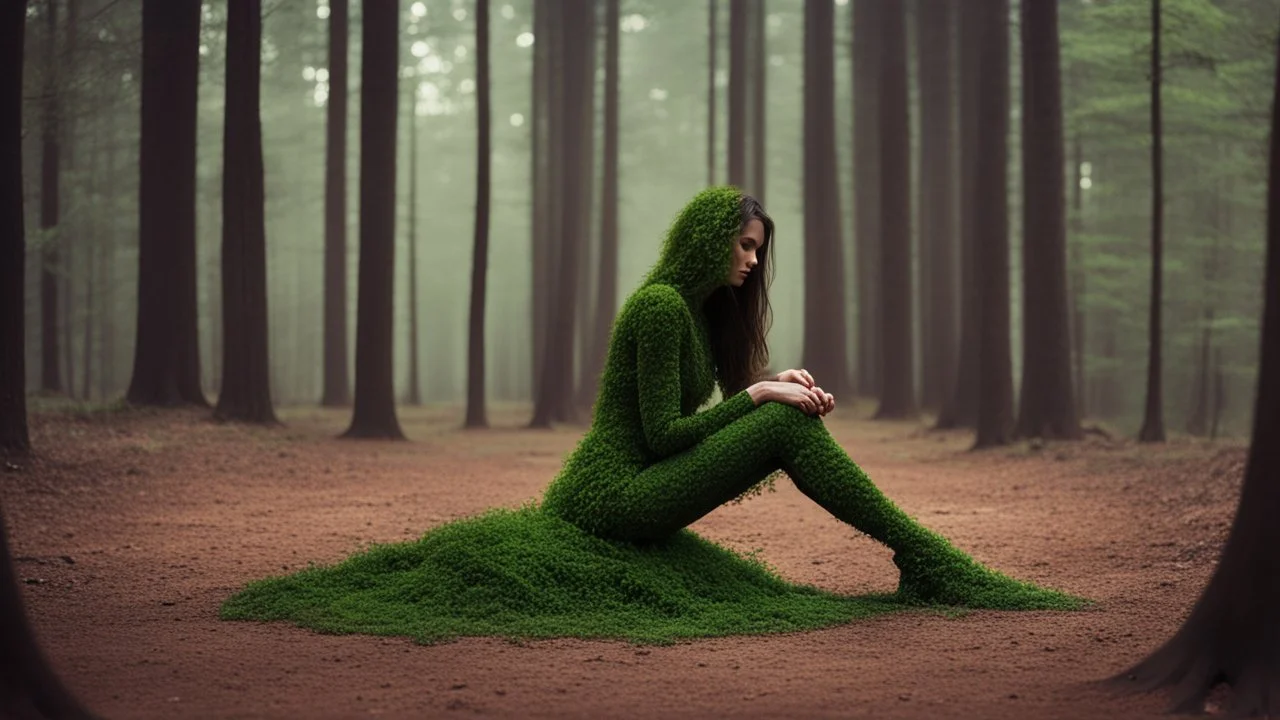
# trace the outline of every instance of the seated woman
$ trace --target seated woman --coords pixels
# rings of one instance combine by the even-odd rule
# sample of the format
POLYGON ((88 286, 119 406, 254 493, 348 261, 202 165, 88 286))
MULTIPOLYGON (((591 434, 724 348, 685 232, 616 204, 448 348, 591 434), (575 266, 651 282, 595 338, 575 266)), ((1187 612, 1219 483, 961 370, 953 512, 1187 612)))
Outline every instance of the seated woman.
POLYGON ((772 379, 759 379, 768 357, 765 336, 770 313, 767 293, 774 226, 757 201, 732 187, 713 187, 699 193, 681 212, 670 229, 659 262, 623 306, 616 319, 591 427, 544 495, 543 509, 599 537, 642 542, 667 537, 781 470, 810 498, 841 520, 891 548, 900 573, 899 596, 906 601, 992 607, 1023 605, 1040 593, 1056 595, 982 567, 937 534, 921 526, 886 498, 829 434, 821 419, 836 403, 804 370, 789 370, 772 379), (700 412, 718 383, 725 400, 700 412))

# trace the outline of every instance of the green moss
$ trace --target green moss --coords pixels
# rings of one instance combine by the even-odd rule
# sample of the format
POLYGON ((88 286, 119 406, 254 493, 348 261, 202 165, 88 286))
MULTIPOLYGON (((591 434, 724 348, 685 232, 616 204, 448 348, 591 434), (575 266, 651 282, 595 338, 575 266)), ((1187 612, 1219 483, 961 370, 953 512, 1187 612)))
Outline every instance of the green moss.
POLYGON ((338 564, 254 582, 222 605, 222 618, 240 620, 282 620, 324 632, 409 636, 425 643, 461 636, 618 638, 642 642, 668 642, 681 638, 796 631, 830 626, 907 607, 886 596, 849 597, 786 582, 753 557, 738 555, 684 530, 663 541, 644 545, 602 540, 531 506, 517 511, 497 510, 435 528, 415 542, 375 546, 338 564))

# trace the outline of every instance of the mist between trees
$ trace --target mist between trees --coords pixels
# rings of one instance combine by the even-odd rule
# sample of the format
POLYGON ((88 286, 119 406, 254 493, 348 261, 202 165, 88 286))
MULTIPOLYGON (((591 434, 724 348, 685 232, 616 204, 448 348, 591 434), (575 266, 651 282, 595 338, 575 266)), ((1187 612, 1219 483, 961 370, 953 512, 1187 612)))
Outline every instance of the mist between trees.
MULTIPOLYGON (((834 58, 823 99, 834 123, 834 147, 808 171, 833 178, 834 221, 805 224, 804 67, 824 42, 806 39, 804 0, 717 0, 714 71, 709 77, 710 9, 707 1, 621 0, 619 8, 618 215, 618 299, 628 295, 656 259, 663 232, 680 206, 706 183, 736 180, 761 196, 778 226, 771 343, 774 368, 800 365, 807 326, 827 328, 812 343, 843 337, 850 388, 869 397, 879 372, 867 361, 879 309, 879 256, 858 247, 883 231, 874 218, 858 217, 854 181, 867 177, 855 150, 855 118, 880 96, 855 89, 852 54, 857 0, 835 1, 827 12, 834 58), (840 327, 831 328, 830 304, 806 314, 805 228, 840 253, 840 327), (752 114, 763 78, 763 113, 752 114), (747 89, 732 93, 734 68, 747 89)), ((129 384, 137 303, 141 0, 64 0, 53 24, 45 1, 28 8, 24 143, 28 238, 26 307, 28 385, 97 401, 118 398, 129 384), (56 118, 57 175, 42 177, 43 122, 56 118), (59 222, 44 231, 38 219, 56 185, 59 222)), ((1164 0, 1164 386, 1166 424, 1177 432, 1244 434, 1250 426, 1260 313, 1265 167, 1277 0, 1164 0)), ((1060 7, 1070 282, 1079 402, 1085 414, 1131 431, 1141 419, 1146 375, 1151 213, 1150 29, 1147 3, 1063 0, 1060 7)), ((401 2, 401 100, 397 151, 395 282, 395 385, 398 398, 410 393, 409 171, 416 169, 416 288, 421 396, 425 403, 462 403, 466 394, 467 332, 475 199, 475 26, 471 1, 401 2)), ((265 174, 271 385, 276 404, 317 403, 322 393, 326 112, 330 91, 328 0, 275 0, 263 9, 261 113, 265 174)), ((489 402, 529 402, 534 395, 532 105, 535 30, 532 0, 491 5, 492 179, 485 372, 489 402)), ((205 2, 200 29, 196 203, 199 337, 204 390, 216 394, 221 362, 220 273, 226 2, 205 2)), ((921 208, 961 186, 956 158, 954 182, 921 186, 921 79, 926 13, 947 0, 906 2, 907 125, 879 130, 864 147, 879 148, 891 132, 910 132, 911 328, 915 397, 934 410, 944 390, 928 386, 931 328, 960 318, 934 317, 925 298, 934 238, 923 238, 921 208)), ((1022 359, 1021 34, 1016 1, 1009 19, 1008 209, 1011 346, 1015 387, 1022 359)), ((600 2, 596 35, 592 172, 586 176, 592 215, 581 260, 577 364, 582 366, 596 293, 604 152, 605 3, 600 2)), ((351 3, 347 161, 348 339, 355 340, 362 3, 351 3)), ((952 41, 946 69, 951 112, 958 115, 964 88, 953 12, 943 30, 952 41)), ((953 127, 949 148, 959 155, 964 137, 953 127)), ((959 217, 967 194, 952 196, 959 217)))

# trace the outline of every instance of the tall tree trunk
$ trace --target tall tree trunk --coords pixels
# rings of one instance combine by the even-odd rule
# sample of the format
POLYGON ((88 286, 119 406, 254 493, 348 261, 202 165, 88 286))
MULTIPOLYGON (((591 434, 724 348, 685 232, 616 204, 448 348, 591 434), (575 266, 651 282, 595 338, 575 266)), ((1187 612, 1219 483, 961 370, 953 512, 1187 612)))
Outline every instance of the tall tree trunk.
POLYGON ((594 398, 593 381, 586 376, 590 372, 591 333, 594 327, 593 312, 593 260, 598 263, 593 220, 595 206, 594 195, 596 188, 595 158, 596 152, 595 113, 597 36, 597 12, 594 4, 588 11, 591 15, 592 41, 587 44, 584 61, 592 70, 584 82, 583 96, 576 110, 582 117, 581 132, 584 136, 581 159, 583 196, 579 204, 576 232, 581 239, 578 263, 578 306, 576 310, 576 331, 572 378, 574 391, 575 417, 580 409, 583 414, 589 414, 594 398))
POLYGON ((767 170, 766 142, 767 55, 766 0, 752 0, 752 34, 753 42, 750 62, 752 67, 751 102, 752 179, 750 185, 750 192, 761 204, 765 202, 767 170))
MULTIPOLYGON (((1221 682, 1232 687, 1230 714, 1235 717, 1280 715, 1280 610, 1280 527, 1274 520, 1280 513, 1280 455, 1273 450, 1280 441, 1280 202, 1280 142, 1271 144, 1267 204, 1267 245, 1262 332, 1252 440, 1235 519, 1211 579, 1179 630, 1160 648, 1114 680, 1141 690, 1173 686, 1174 711, 1203 713, 1207 695, 1221 682)), ((1280 138, 1280 75, 1275 75, 1271 136, 1280 138)))
POLYGON ((592 346, 589 357, 589 395, 594 398, 605 362, 617 304, 618 276, 618 140, 619 0, 606 0, 606 35, 603 134, 603 156, 600 229, 600 245, 594 325, 591 335, 592 346))
POLYGON ((1083 142, 1078 129, 1073 137, 1073 169, 1072 198, 1073 210, 1071 224, 1073 240, 1070 244, 1070 255, 1072 298, 1072 337, 1074 346, 1073 363, 1074 385, 1079 417, 1087 416, 1088 409, 1086 318, 1086 289, 1087 285, 1083 253, 1084 218, 1083 213, 1083 142))
POLYGON ((719 35, 717 13, 719 0, 708 0, 708 113, 706 165, 707 173, 707 185, 714 185, 716 181, 716 141, 717 109, 716 71, 717 61, 717 43, 719 35))
POLYGON ((552 192, 555 155, 552 145, 552 87, 561 83, 553 65, 557 54, 553 52, 555 40, 559 33, 554 23, 556 10, 552 0, 534 0, 534 31, 535 39, 532 76, 531 129, 533 194, 532 211, 532 240, 531 325, 532 329, 531 388, 535 396, 542 377, 542 365, 546 352, 546 344, 549 333, 553 262, 559 240, 554 231, 553 204, 560 194, 552 192))
POLYGON ((752 69, 747 56, 748 51, 749 15, 751 10, 748 6, 749 0, 729 0, 729 77, 727 110, 728 170, 728 183, 744 189, 747 182, 746 154, 748 113, 747 108, 747 78, 752 69))
POLYGON ((592 140, 583 126, 587 116, 582 107, 589 96, 587 86, 594 74, 590 44, 595 43, 593 0, 565 0, 555 7, 555 23, 560 29, 557 39, 565 68, 562 91, 553 95, 553 126, 563 141, 560 151, 552 154, 561 180, 555 184, 562 195, 556 208, 560 241, 550 316, 557 320, 552 333, 547 339, 540 381, 537 389, 531 427, 549 427, 552 422, 573 422, 576 418, 573 365, 577 302, 579 262, 584 245, 581 204, 589 194, 583 175, 585 144, 592 140))
POLYGON ((475 226, 474 231, 468 350, 467 406, 465 426, 469 428, 487 427, 485 360, 485 318, 487 294, 487 270, 489 230, 491 155, 491 135, 489 7, 488 0, 476 0, 477 101, 477 160, 475 226))
POLYGON ((979 127, 977 94, 979 77, 978 56, 981 49, 981 27, 977 20, 979 14, 967 3, 956 1, 959 72, 957 114, 959 129, 959 253, 960 281, 959 285, 960 325, 959 347, 956 364, 950 374, 948 388, 936 424, 937 429, 974 427, 977 415, 978 390, 979 307, 979 288, 976 277, 977 250, 975 236, 979 214, 975 206, 978 190, 976 186, 977 162, 981 154, 977 144, 979 127))
POLYGON ((975 206, 975 281, 978 288, 980 328, 978 354, 979 381, 975 449, 1008 444, 1014 431, 1009 296, 1009 262, 1007 200, 1007 170, 1009 106, 1009 83, 1008 0, 981 0, 973 9, 979 23, 981 41, 978 62, 978 114, 975 206))
POLYGON ((329 68, 329 92, 326 109, 324 272, 323 314, 324 318, 323 354, 324 372, 322 406, 344 406, 350 404, 347 338, 346 156, 347 150, 349 0, 330 0, 328 64, 329 68))
MULTIPOLYGON (((82 320, 81 368, 82 378, 79 397, 87 402, 92 399, 93 331, 95 320, 95 294, 100 252, 97 247, 99 220, 97 213, 91 210, 88 227, 85 228, 85 273, 84 314, 82 320)), ((88 155, 86 183, 87 193, 97 207, 100 203, 101 194, 98 169, 98 163, 101 153, 101 141, 100 120, 95 120, 92 133, 92 143, 88 155)))
MULTIPOLYGON (((0 454, 24 454, 30 447, 26 408, 25 317, 25 242, 22 153, 22 100, 26 2, 10 2, 0 6, 0 454)), ((0 616, 6 628, 0 637, 17 639, 20 635, 11 629, 16 606, 20 612, 17 588, 6 583, 0 589, 5 598, 5 607, 0 616)), ((6 546, 4 572, 10 573, 6 546)), ((0 657, 17 658, 8 649, 0 657)), ((0 677, 15 677, 6 671, 0 677)), ((0 528, 0 542, 4 532, 0 528)))
POLYGON ((45 4, 47 32, 44 77, 41 136, 41 229, 45 236, 41 256, 41 391, 54 393, 63 392, 60 368, 59 343, 59 286, 58 277, 61 272, 59 247, 63 241, 56 235, 60 217, 59 157, 60 131, 58 40, 57 16, 58 0, 46 0, 45 4))
POLYGON ((137 321, 133 372, 127 398, 130 403, 146 405, 208 404, 200 387, 196 291, 195 218, 197 99, 199 69, 200 3, 195 0, 143 0, 143 37, 139 206, 140 213, 137 321))
POLYGON ((1163 442, 1165 438, 1163 415, 1162 362, 1163 175, 1161 88, 1162 83, 1161 62, 1161 15, 1160 0, 1151 0, 1152 37, 1151 66, 1152 198, 1151 250, 1151 289, 1149 309, 1148 364, 1146 399, 1143 424, 1139 433, 1139 442, 1163 442))
POLYGON ((258 423, 276 423, 271 400, 267 301, 264 175, 260 109, 261 0, 231 0, 228 6, 226 46, 226 88, 223 155, 222 276, 223 370, 215 416, 221 419, 258 423))
POLYGON ((918 411, 914 390, 914 366, 912 312, 910 172, 910 149, 906 49, 905 8, 903 0, 881 0, 881 49, 878 114, 880 145, 880 289, 880 402, 875 418, 892 419, 913 417, 918 411))
MULTIPOLYGON (((115 318, 116 314, 114 289, 116 284, 116 229, 114 223, 106 222, 104 226, 104 240, 102 250, 101 303, 102 311, 100 315, 100 401, 115 393, 117 388, 115 353, 115 318)), ((117 176, 119 156, 123 154, 117 131, 118 115, 114 105, 105 112, 108 123, 106 155, 106 177, 113 181, 106 183, 102 205, 109 215, 116 206, 117 188, 114 180, 117 176)))
POLYGON ((396 416, 393 382, 394 274, 396 199, 396 138, 399 56, 399 0, 387 0, 363 6, 362 41, 360 151, 360 253, 358 271, 355 394, 352 420, 345 437, 400 439, 404 437, 396 416))
POLYGON ((418 406, 422 404, 420 376, 418 295, 417 272, 418 265, 417 252, 418 160, 418 135, 416 105, 417 85, 416 79, 410 86, 411 90, 406 101, 409 143, 408 237, 408 264, 409 384, 407 401, 409 405, 418 406))
POLYGON ((849 378, 846 350, 843 249, 840 224, 838 179, 835 160, 834 51, 834 4, 820 0, 806 0, 804 7, 804 134, 804 254, 805 272, 803 364, 827 391, 839 395, 848 390, 849 378))
POLYGON ((921 356, 923 360, 922 377, 922 406, 934 409, 940 408, 948 385, 949 374, 954 371, 957 350, 956 233, 954 118, 951 75, 953 62, 952 23, 952 4, 943 1, 925 11, 921 6, 915 11, 921 123, 919 193, 920 236, 922 248, 921 262, 928 268, 921 290, 923 324, 921 356))
POLYGON ((881 387, 881 314, 879 306, 880 240, 880 132, 878 126, 882 47, 881 28, 882 0, 853 0, 852 23, 852 48, 854 112, 853 160, 854 164, 854 236, 857 303, 857 392, 862 395, 879 396, 881 387))
POLYGON ((1053 439, 1079 439, 1083 436, 1075 406, 1071 369, 1071 334, 1066 261, 1066 217, 1064 175, 1065 166, 1057 3, 1021 3, 1022 67, 1023 257, 1023 366, 1017 436, 1053 439))

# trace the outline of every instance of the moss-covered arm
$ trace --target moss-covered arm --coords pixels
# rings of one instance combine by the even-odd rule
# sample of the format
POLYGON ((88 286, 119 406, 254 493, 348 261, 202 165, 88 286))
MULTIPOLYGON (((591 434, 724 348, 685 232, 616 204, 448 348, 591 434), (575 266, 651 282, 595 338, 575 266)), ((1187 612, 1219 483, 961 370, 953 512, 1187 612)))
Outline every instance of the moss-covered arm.
POLYGON ((692 316, 685 301, 675 289, 666 285, 654 284, 640 290, 633 299, 640 412, 645 440, 651 452, 660 457, 670 456, 692 447, 735 420, 748 414, 757 405, 747 390, 741 391, 710 408, 687 416, 683 415, 681 405, 682 394, 680 365, 682 340, 693 321, 692 316))

